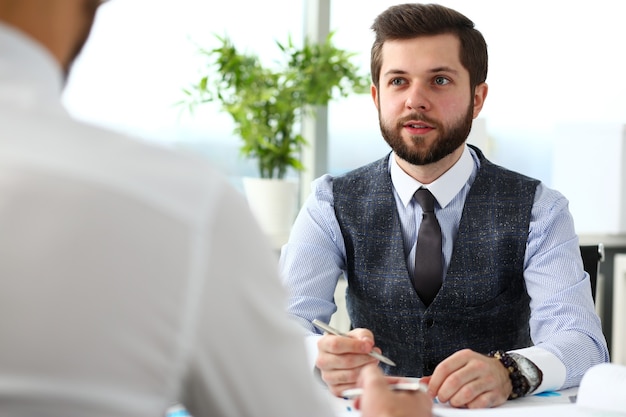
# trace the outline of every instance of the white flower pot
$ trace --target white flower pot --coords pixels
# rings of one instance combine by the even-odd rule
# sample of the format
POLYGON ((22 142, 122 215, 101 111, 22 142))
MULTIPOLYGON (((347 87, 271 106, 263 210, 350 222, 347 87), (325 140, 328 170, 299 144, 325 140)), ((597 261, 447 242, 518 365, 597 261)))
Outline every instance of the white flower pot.
POLYGON ((298 207, 298 199, 299 191, 297 182, 290 180, 266 179, 261 178, 243 177, 243 187, 250 208, 261 228, 267 235, 274 248, 280 248, 283 244, 287 242, 292 225, 297 213, 298 207))

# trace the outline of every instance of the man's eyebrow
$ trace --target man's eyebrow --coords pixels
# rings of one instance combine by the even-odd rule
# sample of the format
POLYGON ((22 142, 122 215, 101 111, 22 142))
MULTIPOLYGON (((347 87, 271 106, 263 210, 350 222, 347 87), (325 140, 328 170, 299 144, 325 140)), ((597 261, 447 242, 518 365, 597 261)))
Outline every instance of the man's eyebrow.
POLYGON ((459 71, 451 67, 446 66, 442 66, 440 67, 436 67, 430 70, 429 71, 429 72, 434 73, 440 73, 442 72, 455 74, 455 75, 459 73, 459 71))
POLYGON ((389 70, 383 74, 383 76, 396 75, 404 75, 408 73, 407 71, 398 69, 391 69, 389 70))
MULTIPOLYGON (((435 67, 427 71, 430 73, 448 73, 458 75, 460 72, 452 67, 446 66, 442 66, 438 67, 435 67)), ((408 74, 408 71, 403 70, 399 69, 390 69, 381 76, 403 75, 408 74)))

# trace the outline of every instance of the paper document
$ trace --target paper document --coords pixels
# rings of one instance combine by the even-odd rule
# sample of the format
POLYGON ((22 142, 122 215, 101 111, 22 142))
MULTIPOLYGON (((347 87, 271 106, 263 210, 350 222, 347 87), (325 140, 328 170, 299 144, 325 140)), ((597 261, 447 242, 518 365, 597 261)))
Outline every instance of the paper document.
POLYGON ((576 402, 578 407, 591 410, 604 411, 621 413, 626 417, 626 366, 613 363, 605 363, 590 368, 584 375, 580 385, 576 402))
MULTIPOLYGON (((583 378, 578 388, 572 388, 556 392, 548 392, 508 401, 503 405, 495 408, 474 410, 453 408, 447 404, 435 404, 433 408, 433 417, 442 417, 472 416, 481 417, 553 417, 557 416, 572 417, 626 417, 626 366, 611 363, 597 365, 589 369, 583 378)), ((331 399, 337 417, 360 417, 360 412, 354 408, 353 401, 338 398, 331 399)))

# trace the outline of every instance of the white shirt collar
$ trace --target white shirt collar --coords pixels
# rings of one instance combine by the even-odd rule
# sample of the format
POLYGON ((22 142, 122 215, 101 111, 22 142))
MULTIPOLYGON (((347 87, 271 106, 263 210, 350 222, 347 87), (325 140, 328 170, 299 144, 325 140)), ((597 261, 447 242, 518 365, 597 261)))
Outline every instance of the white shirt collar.
POLYGON ((20 108, 38 108, 45 107, 58 109, 60 105, 60 99, 63 86, 63 79, 61 67, 49 51, 36 41, 17 29, 0 21, 0 104, 4 102, 20 108))
POLYGON ((441 207, 445 207, 459 192, 467 182, 475 168, 475 164, 469 149, 466 144, 464 150, 458 161, 447 171, 441 176, 430 184, 424 185, 410 176, 400 168, 395 158, 395 154, 392 153, 390 157, 390 173, 393 185, 401 200, 406 207, 411 201, 415 192, 421 187, 427 188, 434 196, 441 207))

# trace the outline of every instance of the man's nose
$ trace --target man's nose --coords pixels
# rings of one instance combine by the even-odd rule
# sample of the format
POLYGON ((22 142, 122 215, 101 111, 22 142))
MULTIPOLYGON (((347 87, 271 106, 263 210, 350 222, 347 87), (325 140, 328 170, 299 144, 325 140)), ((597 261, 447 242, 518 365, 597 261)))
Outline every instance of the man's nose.
POLYGON ((422 111, 426 111, 430 110, 431 106, 427 87, 419 83, 414 83, 411 87, 407 92, 406 107, 413 110, 422 111))

